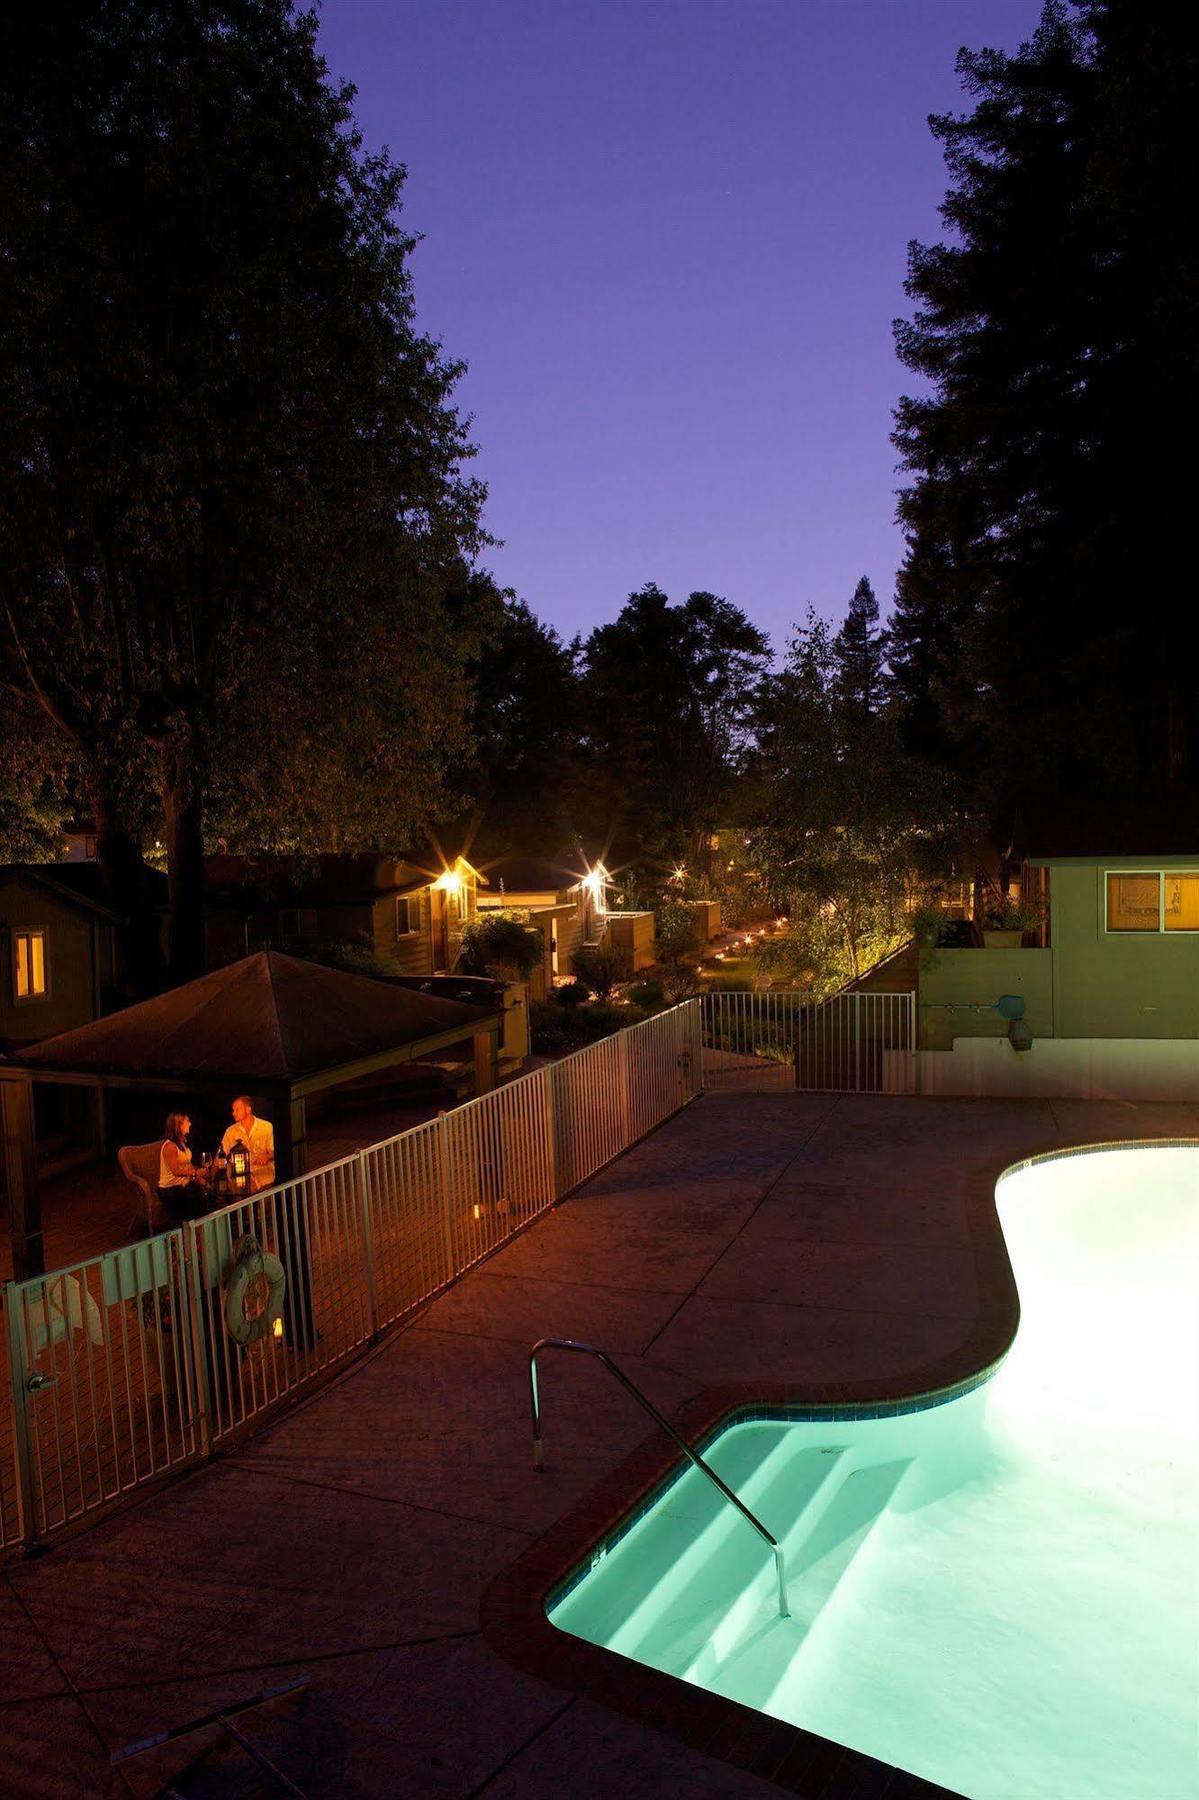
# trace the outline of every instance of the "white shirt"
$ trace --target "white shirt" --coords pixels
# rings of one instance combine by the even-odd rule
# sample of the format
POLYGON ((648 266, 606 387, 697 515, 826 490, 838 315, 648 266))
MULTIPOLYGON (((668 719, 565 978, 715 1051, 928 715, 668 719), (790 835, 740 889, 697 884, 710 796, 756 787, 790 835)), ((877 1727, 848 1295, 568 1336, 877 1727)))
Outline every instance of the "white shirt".
POLYGON ((171 1140, 165 1140, 160 1148, 159 1189, 186 1185, 195 1178, 192 1169, 192 1153, 190 1147, 175 1145, 180 1172, 176 1175, 166 1157, 166 1149, 171 1140))
POLYGON ((271 1186, 274 1179, 274 1149, 273 1128, 270 1122, 254 1116, 248 1132, 242 1124, 235 1122, 227 1128, 221 1141, 222 1151, 227 1155, 236 1144, 244 1144, 250 1152, 250 1162, 256 1186, 271 1186))

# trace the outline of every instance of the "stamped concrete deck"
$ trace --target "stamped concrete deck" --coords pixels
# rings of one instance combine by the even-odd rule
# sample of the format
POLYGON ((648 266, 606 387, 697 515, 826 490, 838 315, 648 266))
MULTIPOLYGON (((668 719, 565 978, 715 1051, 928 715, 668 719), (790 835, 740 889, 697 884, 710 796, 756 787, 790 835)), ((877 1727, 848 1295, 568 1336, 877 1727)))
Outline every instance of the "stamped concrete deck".
MULTIPOLYGON (((127 1765, 128 1780, 110 1777, 109 1750, 300 1673, 309 1677, 307 1697, 258 1715, 257 1740, 310 1796, 451 1797, 768 1796, 775 1785, 515 1666, 480 1634, 482 1593, 645 1439, 645 1421, 614 1383, 581 1357, 545 1364, 546 1474, 531 1473, 524 1351, 541 1334, 580 1336, 609 1348, 668 1414, 717 1384, 895 1381, 950 1362, 978 1333, 985 1304, 970 1243, 989 1208, 994 1177, 1010 1162, 1039 1151, 1116 1138, 1199 1135, 1199 1107, 789 1095, 703 1098, 424 1311, 417 1322, 242 1452, 198 1471, 32 1562, 9 1566, 0 1587, 0 1793, 19 1795, 150 1794, 217 1735, 210 1732, 127 1765)), ((240 1752, 189 1776, 181 1792, 227 1796, 261 1791, 240 1752)))

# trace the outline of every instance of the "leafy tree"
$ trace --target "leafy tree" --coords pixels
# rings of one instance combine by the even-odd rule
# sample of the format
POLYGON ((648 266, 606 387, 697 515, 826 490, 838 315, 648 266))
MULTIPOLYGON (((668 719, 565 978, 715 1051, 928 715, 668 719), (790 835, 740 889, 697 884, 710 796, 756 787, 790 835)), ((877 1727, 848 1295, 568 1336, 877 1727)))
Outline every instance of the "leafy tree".
POLYGON ((517 848, 522 854, 551 856, 573 835, 569 801, 576 769, 579 703, 576 642, 564 643, 554 629, 541 623, 526 604, 508 592, 502 596, 502 616, 474 666, 473 767, 466 780, 480 819, 475 848, 479 855, 498 855, 517 848))
POLYGON ((586 757, 582 786, 582 828, 594 838, 612 837, 617 863, 639 854, 670 864, 681 858, 701 877, 708 869, 711 838, 733 804, 738 776, 743 768, 758 687, 769 660, 769 642, 737 606, 718 596, 698 591, 676 606, 652 583, 630 596, 616 621, 596 629, 583 646, 582 701, 586 757))
POLYGON ((846 706, 863 717, 870 717, 879 711, 885 698, 886 635, 879 628, 879 608, 871 583, 864 575, 858 582, 848 608, 846 619, 833 640, 833 649, 843 701, 846 706))
POLYGON ((659 905, 655 917, 655 941, 657 960, 664 964, 681 962, 696 955, 700 949, 699 932, 695 908, 681 901, 673 900, 659 905))
POLYGON ((698 971, 698 958, 701 945, 695 909, 680 900, 671 899, 658 906, 655 917, 655 949, 661 972, 660 978, 665 997, 673 1005, 701 991, 701 983, 698 971))
POLYGON ((63 854, 66 842, 62 829, 72 810, 69 795, 69 759, 59 754, 31 708, 15 701, 0 711, 0 863, 54 861, 63 854))
POLYGON ((365 155, 352 119, 352 88, 332 82, 316 49, 317 17, 280 0, 79 0, 78 5, 21 9, 8 20, 0 81, 0 581, 5 673, 77 754, 99 829, 99 854, 118 896, 136 885, 140 849, 126 772, 148 764, 161 809, 170 880, 172 969, 183 976, 200 961, 204 805, 223 723, 244 693, 260 697, 276 741, 287 705, 264 697, 277 681, 298 700, 320 683, 331 638, 402 656, 412 685, 434 698, 439 635, 426 632, 427 598, 479 549, 482 488, 461 473, 472 446, 450 398, 461 368, 416 329, 408 259, 415 240, 396 221, 405 171, 384 156, 365 155))
POLYGON ((1194 233, 1181 229, 1199 180, 1193 99, 1199 76, 1199 33, 1193 11, 1136 6, 1127 0, 1048 1, 1035 36, 1015 54, 962 50, 957 64, 973 110, 932 119, 951 180, 942 209, 946 241, 911 246, 907 289, 916 311, 895 327, 899 355, 921 385, 897 407, 895 440, 910 478, 899 501, 908 541, 892 628, 894 688, 909 739, 966 772, 997 811, 1035 790, 1069 796, 1095 784, 1132 789, 1193 784, 1199 758, 1199 611, 1189 602, 1192 494, 1188 462, 1173 449, 1177 424, 1195 412, 1199 371, 1194 233))
POLYGON ((785 666, 767 686, 761 714, 759 760, 759 812, 750 836, 755 857, 791 918, 791 930, 768 949, 773 973, 790 957, 793 973, 822 984, 856 977, 906 935, 905 904, 914 883, 940 865, 960 823, 943 777, 905 751, 889 715, 861 715, 855 696, 846 696, 836 642, 827 624, 811 612, 791 642, 785 666))
POLYGON ((319 648, 292 677, 242 689, 216 719, 208 830, 234 853, 410 852, 425 841, 429 819, 460 813, 475 746, 469 718, 473 700, 472 663, 497 624, 500 601, 489 579, 462 571, 454 582, 436 574, 395 591, 389 609, 367 609, 353 632, 331 617, 319 631, 319 648))

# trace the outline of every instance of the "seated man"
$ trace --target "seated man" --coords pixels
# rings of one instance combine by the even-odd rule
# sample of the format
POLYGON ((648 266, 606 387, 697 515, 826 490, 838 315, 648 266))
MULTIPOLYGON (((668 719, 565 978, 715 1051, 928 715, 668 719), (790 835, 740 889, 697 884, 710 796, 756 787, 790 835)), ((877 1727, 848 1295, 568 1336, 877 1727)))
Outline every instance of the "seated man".
POLYGON ((227 1157, 234 1145, 243 1144, 249 1149, 252 1190, 256 1191, 273 1185, 275 1180, 273 1128, 269 1121, 255 1117, 250 1099, 246 1096, 239 1096, 232 1101, 233 1124, 225 1130, 220 1147, 227 1157))

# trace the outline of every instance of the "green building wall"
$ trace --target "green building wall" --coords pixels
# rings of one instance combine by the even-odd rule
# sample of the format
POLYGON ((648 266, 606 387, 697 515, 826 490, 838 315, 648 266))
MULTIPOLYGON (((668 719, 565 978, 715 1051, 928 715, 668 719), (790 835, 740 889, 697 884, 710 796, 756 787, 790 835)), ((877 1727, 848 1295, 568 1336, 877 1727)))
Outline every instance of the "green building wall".
POLYGON ((1025 1018, 1035 1038, 1053 1036, 1053 951, 1042 949, 969 949, 921 951, 918 994, 918 1040, 921 1050, 951 1050, 955 1037, 1006 1037, 1009 1024, 992 1008, 1002 994, 1017 994, 1025 999, 1025 1018))
POLYGON ((1049 861, 1050 948, 936 950, 920 952, 919 1001, 919 1046, 926 1050, 951 1050, 954 1038, 1006 1035, 1007 1025, 995 1011, 971 1012, 968 1005, 991 1006, 1004 992, 1025 997, 1025 1015, 1034 1039, 1199 1039, 1199 933, 1108 933, 1105 928, 1105 878, 1108 870, 1199 869, 1199 857, 1049 861))
POLYGON ((1053 1035, 1065 1038, 1199 1038, 1199 933, 1108 933, 1105 929, 1105 875, 1108 870, 1199 869, 1199 857, 1049 862, 1051 956, 1053 960, 1053 1035))

